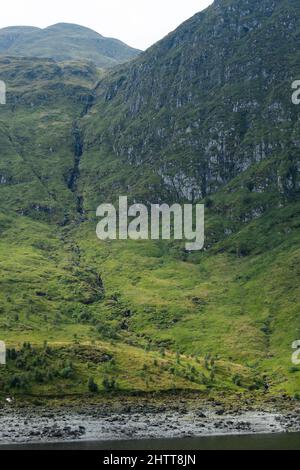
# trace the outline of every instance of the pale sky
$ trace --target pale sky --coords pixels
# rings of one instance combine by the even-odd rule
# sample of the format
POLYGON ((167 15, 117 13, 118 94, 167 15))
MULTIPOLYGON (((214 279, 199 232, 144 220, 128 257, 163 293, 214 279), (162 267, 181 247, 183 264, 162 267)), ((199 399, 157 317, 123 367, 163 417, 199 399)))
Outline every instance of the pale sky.
POLYGON ((80 0, 9 0, 6 2, 2 2, 0 16, 0 28, 9 26, 24 25, 44 27, 61 22, 76 23, 93 29, 105 36, 117 38, 134 47, 144 49, 163 37, 191 16, 207 7, 214 0, 80 0))

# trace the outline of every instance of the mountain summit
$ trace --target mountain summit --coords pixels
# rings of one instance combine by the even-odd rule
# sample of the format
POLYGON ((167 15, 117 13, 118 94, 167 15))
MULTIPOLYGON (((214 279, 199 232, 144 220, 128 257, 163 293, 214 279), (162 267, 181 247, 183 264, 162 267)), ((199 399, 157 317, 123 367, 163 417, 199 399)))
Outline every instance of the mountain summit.
POLYGON ((74 24, 63 23, 59 23, 43 29, 32 27, 9 27, 0 30, 0 55, 4 55, 14 57, 24 57, 51 58, 57 61, 78 60, 89 60, 93 62, 98 66, 108 68, 127 61, 138 55, 140 51, 132 48, 117 39, 107 38, 88 28, 74 24))

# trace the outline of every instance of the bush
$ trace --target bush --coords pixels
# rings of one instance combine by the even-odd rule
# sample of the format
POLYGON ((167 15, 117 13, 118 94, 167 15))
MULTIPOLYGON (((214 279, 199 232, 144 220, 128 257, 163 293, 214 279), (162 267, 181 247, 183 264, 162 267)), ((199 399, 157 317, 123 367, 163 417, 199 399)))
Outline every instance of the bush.
POLYGON ((72 368, 73 367, 68 366, 61 370, 60 375, 61 377, 65 379, 69 379, 73 377, 74 376, 74 372, 72 368))
POLYGON ((241 385, 241 378, 239 374, 237 374, 233 376, 232 381, 236 386, 240 387, 241 385))
POLYGON ((117 384, 115 380, 114 379, 110 380, 108 378, 104 378, 103 382, 103 386, 106 392, 111 391, 118 389, 117 388, 117 384))
POLYGON ((98 385, 95 383, 94 378, 90 377, 88 383, 88 390, 92 393, 98 393, 98 385))
POLYGON ((18 376, 16 375, 12 377, 9 384, 10 388, 17 388, 19 389, 26 388, 28 384, 27 383, 26 378, 22 376, 18 376))
POLYGON ((96 324, 96 329, 98 334, 100 334, 102 338, 109 339, 116 339, 117 337, 117 332, 115 328, 111 325, 107 323, 103 322, 96 324))

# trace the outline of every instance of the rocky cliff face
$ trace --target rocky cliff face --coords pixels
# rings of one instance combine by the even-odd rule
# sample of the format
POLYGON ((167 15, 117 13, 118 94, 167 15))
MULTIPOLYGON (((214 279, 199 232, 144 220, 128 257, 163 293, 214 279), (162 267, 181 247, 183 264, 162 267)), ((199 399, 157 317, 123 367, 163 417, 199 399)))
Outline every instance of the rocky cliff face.
MULTIPOLYGON (((274 187, 278 195, 293 196, 299 189, 299 180, 297 175, 299 151, 299 110, 291 103, 291 82, 298 77, 300 53, 297 47, 300 24, 299 18, 300 4, 296 1, 219 0, 203 12, 196 15, 132 63, 116 71, 102 81, 97 88, 97 100, 91 119, 86 125, 86 176, 94 189, 96 181, 88 169, 90 163, 94 169, 98 151, 100 166, 104 166, 119 189, 124 178, 133 196, 139 195, 147 199, 159 196, 195 201, 214 193, 239 175, 256 166, 260 174, 263 167, 264 177, 252 178, 252 191, 264 191, 274 187), (123 165, 124 175, 120 177, 120 166, 115 173, 114 165, 107 162, 107 158, 123 165), (137 184, 137 174, 143 184, 137 184)), ((100 172, 97 179, 105 175, 100 172)))

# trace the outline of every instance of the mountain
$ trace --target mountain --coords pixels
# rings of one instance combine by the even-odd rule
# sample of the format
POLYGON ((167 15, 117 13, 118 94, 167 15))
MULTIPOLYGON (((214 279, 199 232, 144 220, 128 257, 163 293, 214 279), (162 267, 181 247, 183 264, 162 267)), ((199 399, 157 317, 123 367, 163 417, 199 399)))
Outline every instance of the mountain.
POLYGON ((64 23, 60 23, 43 29, 31 27, 9 27, 0 30, 0 55, 16 57, 26 57, 51 58, 57 61, 84 60, 93 62, 98 66, 104 68, 108 68, 127 61, 137 56, 141 51, 130 47, 117 39, 107 38, 88 28, 73 24, 64 23))
MULTIPOLYGON (((97 102, 93 112, 99 109, 98 131, 106 157, 105 164, 110 172, 114 161, 122 160, 124 173, 134 169, 130 183, 133 194, 137 191, 145 196, 169 193, 174 198, 196 200, 214 193, 238 176, 263 167, 269 186, 273 185, 277 197, 293 195, 299 190, 299 180, 296 170, 299 151, 296 137, 299 133, 298 108, 291 103, 291 84, 299 75, 299 52, 297 45, 299 1, 218 1, 210 8, 196 15, 129 65, 114 72, 100 83, 97 89, 97 102)), ((101 180, 101 176, 94 170, 88 175, 94 195, 94 183, 101 180)), ((254 197, 263 182, 254 180, 250 197, 254 197)), ((92 122, 93 132, 88 148, 92 150, 96 125, 92 122)), ((123 178, 117 165, 116 181, 123 178)), ((94 158, 85 155, 84 162, 94 158)), ((88 125, 86 133, 89 140, 88 125)))
POLYGON ((0 302, 0 337, 10 346, 9 361, 0 381, 5 391, 40 394, 86 393, 88 378, 93 377, 101 390, 119 389, 126 391, 195 390, 205 394, 222 392, 232 397, 241 392, 253 400, 286 396, 299 400, 300 371, 291 361, 293 343, 300 335, 299 294, 300 226, 299 175, 300 161, 299 108, 292 103, 292 82, 299 77, 299 59, 300 5, 298 0, 218 0, 135 59, 104 74, 91 63, 54 62, 47 59, 3 57, 0 61, 0 78, 7 83, 7 106, 0 106, 0 302), (100 242, 95 235, 97 206, 104 202, 113 202, 124 193, 137 202, 204 202, 206 207, 206 250, 188 254, 180 242, 100 242), (37 350, 43 361, 36 365, 37 350))

